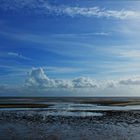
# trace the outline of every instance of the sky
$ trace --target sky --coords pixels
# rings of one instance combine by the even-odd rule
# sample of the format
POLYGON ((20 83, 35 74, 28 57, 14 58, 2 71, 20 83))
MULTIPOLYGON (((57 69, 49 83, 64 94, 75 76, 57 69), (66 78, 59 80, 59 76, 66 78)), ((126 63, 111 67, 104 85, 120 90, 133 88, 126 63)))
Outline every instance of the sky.
POLYGON ((120 0, 116 1, 112 0, 43 0, 1 0, 0 3, 0 96, 140 96, 140 38, 140 1, 136 0, 120 0))

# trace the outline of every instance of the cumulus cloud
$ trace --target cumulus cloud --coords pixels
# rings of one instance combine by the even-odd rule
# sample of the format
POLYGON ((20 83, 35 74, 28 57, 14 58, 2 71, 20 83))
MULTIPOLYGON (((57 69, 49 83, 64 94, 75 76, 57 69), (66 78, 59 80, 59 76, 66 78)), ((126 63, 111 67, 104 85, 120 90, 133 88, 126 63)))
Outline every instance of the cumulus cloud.
POLYGON ((140 85, 140 77, 134 77, 118 80, 110 80, 98 81, 92 78, 84 77, 79 77, 72 79, 67 80, 57 79, 50 79, 45 73, 43 69, 44 68, 33 68, 28 75, 26 81, 25 80, 25 85, 28 87, 48 88, 112 88, 116 87, 120 85, 140 85))
POLYGON ((77 16, 92 17, 104 17, 109 18, 111 17, 119 19, 136 18, 140 16, 140 13, 136 11, 128 10, 123 10, 125 9, 119 10, 112 10, 103 8, 95 7, 74 7, 66 5, 56 5, 58 6, 50 4, 48 1, 44 0, 12 0, 12 3, 11 0, 1 0, 0 5, 0 10, 1 8, 4 12, 7 11, 11 11, 15 13, 22 12, 25 7, 26 9, 25 13, 31 15, 33 12, 34 14, 47 15, 54 14, 58 16, 63 15, 65 15, 73 17, 77 16))
POLYGON ((28 76, 28 77, 25 82, 25 84, 28 86, 39 87, 43 88, 41 87, 54 87, 55 85, 54 80, 49 79, 45 74, 43 69, 41 68, 35 68, 33 69, 32 69, 28 76))
POLYGON ((70 80, 64 80, 50 79, 45 73, 43 69, 44 68, 33 68, 29 74, 28 77, 25 82, 25 85, 29 87, 33 87, 46 88, 97 88, 98 86, 98 85, 95 80, 83 77, 77 78, 70 80))
POLYGON ((104 82, 103 80, 100 84, 105 88, 113 88, 118 86, 118 81, 112 80, 105 80, 104 82))
POLYGON ((17 95, 26 96, 43 96, 47 95, 49 96, 53 95, 58 96, 64 96, 68 94, 72 96, 77 96, 82 95, 80 96, 93 95, 102 96, 108 95, 113 96, 114 94, 119 96, 122 95, 128 95, 129 92, 132 96, 135 89, 135 94, 139 95, 140 76, 131 77, 119 80, 106 80, 102 81, 98 80, 98 81, 92 78, 82 77, 80 77, 72 79, 65 80, 61 79, 52 79, 47 76, 43 68, 33 68, 28 74, 24 85, 20 84, 16 86, 6 85, 0 85, 0 95, 3 96, 7 95, 8 96, 14 95, 19 96, 17 95), (132 88, 132 87, 136 87, 137 88, 132 88))
POLYGON ((97 88, 98 86, 98 85, 95 80, 93 80, 89 78, 83 77, 78 77, 80 78, 76 78, 71 81, 74 88, 86 88, 84 87, 89 88, 97 88))
POLYGON ((119 84, 124 85, 140 85, 140 77, 134 77, 132 78, 124 79, 119 81, 119 84))

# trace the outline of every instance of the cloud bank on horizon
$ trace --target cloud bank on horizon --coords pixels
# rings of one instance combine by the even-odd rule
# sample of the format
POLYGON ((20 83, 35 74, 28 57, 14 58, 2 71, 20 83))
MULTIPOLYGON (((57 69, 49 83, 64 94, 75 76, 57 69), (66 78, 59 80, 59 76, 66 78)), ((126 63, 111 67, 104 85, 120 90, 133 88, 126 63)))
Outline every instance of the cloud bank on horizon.
POLYGON ((85 95, 97 96, 110 95, 108 96, 133 95, 140 95, 139 91, 140 79, 140 67, 139 63, 140 59, 140 43, 139 39, 140 33, 140 1, 129 1, 125 0, 121 1, 103 1, 103 2, 96 0, 95 1, 85 0, 80 1, 78 0, 54 0, 56 1, 48 0, 1 0, 0 3, 0 60, 0 96, 12 95, 16 96, 23 95, 21 96, 50 95, 57 96, 72 95, 81 96, 85 95))
POLYGON ((133 77, 125 79, 116 80, 104 81, 100 81, 100 82, 94 79, 86 77, 80 77, 69 80, 65 80, 51 79, 46 75, 43 69, 44 68, 33 68, 29 73, 29 74, 26 80, 25 81, 25 85, 29 87, 46 88, 46 89, 49 88, 92 88, 109 87, 114 87, 118 84, 119 85, 140 85, 140 77, 133 77))
MULTIPOLYGON (((3 85, 0 86, 0 93, 3 95, 7 93, 7 92, 14 92, 14 95, 22 96, 28 94, 26 95, 32 96, 34 92, 37 92, 33 95, 39 96, 43 96, 44 95, 49 96, 53 96, 54 92, 57 96, 79 96, 79 92, 82 96, 100 96, 97 92, 97 91, 100 92, 104 91, 108 92, 108 89, 111 89, 111 91, 116 90, 122 91, 126 88, 130 89, 129 90, 134 86, 139 86, 140 84, 140 76, 138 77, 130 77, 130 78, 114 80, 98 81, 92 78, 86 77, 76 77, 78 78, 63 80, 65 79, 50 79, 45 73, 44 69, 40 67, 38 68, 31 68, 33 69, 29 72, 28 73, 24 82, 24 83, 17 86, 13 86, 3 85)), ((117 95, 115 91, 114 96, 118 96, 117 95)), ((100 95, 103 96, 105 96, 105 94, 100 95)), ((123 97, 126 94, 122 94, 123 97)), ((111 95, 113 96, 112 92, 111 95)), ((10 94, 7 95, 11 95, 11 93, 10 94)), ((121 96, 120 93, 119 96, 121 96)))

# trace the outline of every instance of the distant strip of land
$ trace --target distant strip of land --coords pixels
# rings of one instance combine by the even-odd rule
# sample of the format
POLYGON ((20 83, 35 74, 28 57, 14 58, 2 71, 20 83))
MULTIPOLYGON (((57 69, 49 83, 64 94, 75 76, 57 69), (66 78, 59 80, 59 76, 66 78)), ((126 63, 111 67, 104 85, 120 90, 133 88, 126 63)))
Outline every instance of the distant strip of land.
POLYGON ((0 108, 46 108, 50 106, 51 105, 45 104, 0 104, 0 108))
POLYGON ((52 106, 56 103, 67 103, 84 104, 94 104, 102 106, 117 106, 140 105, 140 97, 0 97, 0 108, 48 108, 46 107, 52 106))

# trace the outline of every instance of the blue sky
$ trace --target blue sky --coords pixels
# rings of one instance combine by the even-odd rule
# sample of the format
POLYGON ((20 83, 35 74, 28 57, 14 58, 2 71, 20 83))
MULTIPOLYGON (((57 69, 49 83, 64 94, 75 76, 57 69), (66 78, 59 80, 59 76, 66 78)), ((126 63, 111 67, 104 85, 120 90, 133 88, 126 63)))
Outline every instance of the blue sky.
POLYGON ((118 1, 108 0, 106 1, 78 0, 14 0, 1 0, 0 3, 0 84, 2 89, 2 95, 9 95, 6 90, 11 93, 14 92, 18 96, 20 90, 20 94, 24 95, 25 91, 30 95, 34 95, 33 91, 29 91, 28 88, 39 89, 37 96, 42 94, 47 96, 46 91, 54 89, 53 94, 65 92, 75 92, 79 95, 84 95, 76 91, 80 89, 80 88, 88 90, 85 95, 88 95, 89 90, 95 90, 95 95, 100 95, 101 92, 105 92, 104 95, 108 92, 112 95, 119 95, 117 92, 113 93, 114 89, 125 94, 129 93, 131 95, 139 95, 140 73, 140 67, 139 63, 140 59, 140 43, 139 38, 140 32, 140 2, 128 0, 118 1), (60 82, 56 82, 58 78, 60 82), (100 87, 101 84, 104 87, 100 87))

